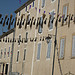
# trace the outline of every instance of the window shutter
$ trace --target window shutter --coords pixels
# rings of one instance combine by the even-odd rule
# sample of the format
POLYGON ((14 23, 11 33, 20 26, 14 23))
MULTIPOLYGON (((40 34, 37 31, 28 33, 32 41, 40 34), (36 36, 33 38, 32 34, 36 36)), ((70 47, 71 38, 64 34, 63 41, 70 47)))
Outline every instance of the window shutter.
POLYGON ((73 36, 73 40, 72 47, 72 57, 75 57, 75 36, 73 36))
POLYGON ((64 54, 64 48, 65 40, 63 39, 61 39, 60 46, 60 58, 63 58, 64 54))
POLYGON ((41 48, 41 43, 39 43, 38 46, 37 56, 37 60, 41 59, 40 58, 40 54, 41 48))
POLYGON ((52 41, 50 39, 50 42, 48 44, 47 54, 47 58, 50 58, 51 51, 51 47, 52 41))

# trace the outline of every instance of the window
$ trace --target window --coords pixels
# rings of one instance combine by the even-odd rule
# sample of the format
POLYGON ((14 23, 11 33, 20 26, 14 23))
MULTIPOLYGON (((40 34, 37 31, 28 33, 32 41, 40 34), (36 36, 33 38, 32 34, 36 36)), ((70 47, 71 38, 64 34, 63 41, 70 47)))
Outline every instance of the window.
POLYGON ((60 54, 59 58, 63 58, 64 57, 64 53, 65 45, 65 39, 63 37, 60 41, 60 54))
POLYGON ((53 25, 52 21, 54 17, 54 11, 53 11, 49 14, 51 15, 50 24, 50 29, 49 27, 50 30, 53 29, 53 25))
POLYGON ((51 51, 51 47, 52 41, 51 39, 48 44, 47 53, 47 58, 50 58, 51 51))
POLYGON ((19 12, 19 17, 20 15, 20 10, 19 12))
POLYGON ((20 45, 21 37, 21 35, 19 35, 18 45, 20 45))
POLYGON ((75 35, 73 36, 72 47, 72 57, 75 57, 75 35))
POLYGON ((26 54, 26 49, 24 49, 24 56, 23 60, 25 60, 26 54))
POLYGON ((17 53, 17 63, 19 60, 19 50, 17 53))
POLYGON ((45 5, 45 0, 42 0, 42 9, 45 5))
POLYGON ((28 32, 26 32, 26 40, 28 40, 28 32))
POLYGON ((68 6, 67 5, 63 7, 63 14, 65 19, 67 16, 67 12, 68 14, 67 9, 68 11, 68 6))
POLYGON ((40 54, 41 48, 41 43, 38 44, 37 56, 37 60, 41 59, 40 58, 40 54))
POLYGON ((33 6, 31 7, 34 7, 34 0, 33 2, 33 6))
POLYGON ((25 8, 25 11, 27 11, 27 5, 25 8))
POLYGON ((40 22, 38 32, 41 33, 42 33, 42 27, 43 17, 40 17, 40 22))
POLYGON ((8 58, 10 54, 10 46, 8 52, 8 58))
POLYGON ((4 54, 4 59, 6 56, 6 49, 5 47, 4 54))
POLYGON ((1 51, 1 59, 2 57, 3 52, 2 54, 2 48, 1 51))

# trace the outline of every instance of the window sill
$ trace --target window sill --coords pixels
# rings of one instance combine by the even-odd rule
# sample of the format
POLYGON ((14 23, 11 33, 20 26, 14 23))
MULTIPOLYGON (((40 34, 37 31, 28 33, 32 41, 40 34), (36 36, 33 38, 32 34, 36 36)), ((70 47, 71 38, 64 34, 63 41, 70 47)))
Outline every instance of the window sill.
POLYGON ((75 59, 75 55, 74 57, 71 57, 71 59, 75 59))
POLYGON ((47 61, 51 59, 50 58, 46 58, 47 61))
POLYGON ((64 56, 63 58, 59 58, 59 60, 64 60, 64 56))
POLYGON ((49 29, 49 31, 53 31, 53 27, 52 29, 49 29))

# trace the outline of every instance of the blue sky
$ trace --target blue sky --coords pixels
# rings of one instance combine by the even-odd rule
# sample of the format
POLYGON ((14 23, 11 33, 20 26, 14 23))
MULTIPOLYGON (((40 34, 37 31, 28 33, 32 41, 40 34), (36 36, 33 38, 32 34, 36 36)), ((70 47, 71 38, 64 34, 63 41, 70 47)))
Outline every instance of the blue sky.
MULTIPOLYGON (((3 18, 7 13, 9 17, 11 13, 12 13, 15 18, 15 14, 14 11, 21 6, 27 1, 29 0, 21 0, 21 3, 19 3, 19 0, 0 0, 0 15, 1 13, 3 18)), ((0 35, 2 35, 2 34, 2 27, 4 32, 7 32, 7 26, 3 27, 1 26, 3 25, 0 25, 0 35)), ((12 25, 11 29, 13 27, 12 25)))

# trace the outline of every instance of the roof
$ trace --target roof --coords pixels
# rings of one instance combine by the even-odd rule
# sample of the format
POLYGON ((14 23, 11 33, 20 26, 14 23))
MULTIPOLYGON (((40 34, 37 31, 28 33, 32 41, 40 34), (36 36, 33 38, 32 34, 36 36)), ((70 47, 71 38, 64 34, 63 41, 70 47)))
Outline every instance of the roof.
POLYGON ((12 33, 13 31, 14 33, 14 28, 4 33, 0 36, 0 39, 12 33))
POLYGON ((20 7, 18 9, 13 12, 17 13, 18 12, 27 6, 34 1, 36 0, 29 0, 26 2, 20 7))

